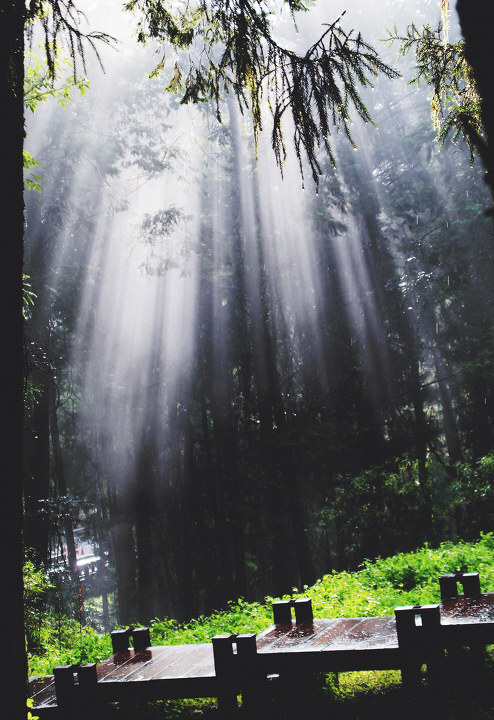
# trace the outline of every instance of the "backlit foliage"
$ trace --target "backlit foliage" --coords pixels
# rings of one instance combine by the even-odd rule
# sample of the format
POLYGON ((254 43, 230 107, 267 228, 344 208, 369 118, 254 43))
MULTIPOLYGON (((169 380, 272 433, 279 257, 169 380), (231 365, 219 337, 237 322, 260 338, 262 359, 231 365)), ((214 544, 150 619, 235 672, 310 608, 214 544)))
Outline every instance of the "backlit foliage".
MULTIPOLYGON (((438 140, 442 146, 450 134, 454 143, 460 136, 468 143, 472 163, 476 151, 481 158, 485 158, 486 149, 481 118, 481 100, 469 65, 465 57, 465 48, 463 39, 451 44, 448 39, 447 24, 441 23, 436 29, 426 26, 419 28, 412 24, 406 30, 405 35, 400 35, 395 28, 393 32, 388 31, 388 42, 398 41, 400 54, 407 56, 412 51, 415 55, 415 75, 410 82, 419 84, 423 80, 432 87, 431 105, 431 113, 438 140)), ((442 6, 444 19, 446 9, 443 1, 442 6)))
POLYGON ((73 0, 26 0, 25 25, 28 39, 32 40, 34 26, 41 26, 43 34, 43 39, 49 77, 56 78, 58 69, 57 60, 61 46, 66 48, 73 63, 73 71, 74 81, 78 74, 78 61, 85 67, 85 51, 88 46, 100 61, 99 51, 100 43, 111 44, 115 42, 114 38, 100 31, 86 32, 80 28, 87 17, 76 6, 73 0))
MULTIPOLYGON (((381 61, 373 48, 357 33, 343 30, 339 18, 326 26, 318 40, 301 54, 279 43, 273 35, 274 3, 263 0, 199 0, 193 8, 187 3, 174 4, 151 0, 130 0, 125 8, 140 14, 138 37, 142 43, 151 38, 174 49, 175 62, 168 88, 173 91, 182 93, 182 103, 214 100, 217 116, 221 120, 221 103, 225 93, 234 92, 242 110, 251 112, 255 139, 262 130, 265 101, 269 107, 272 119, 271 138, 278 165, 282 167, 287 155, 282 125, 285 116, 290 115, 293 122, 293 140, 296 153, 302 171, 302 155, 305 151, 315 182, 320 172, 317 154, 319 147, 324 146, 334 164, 330 138, 333 128, 340 128, 353 144, 350 127, 352 109, 367 122, 372 121, 357 88, 369 85, 372 78, 381 73, 388 77, 395 77, 397 73, 381 61)), ((284 8, 289 10, 295 21, 295 13, 309 9, 301 0, 288 0, 278 6, 278 13, 284 8)), ((165 51, 153 74, 165 71, 165 51)))
MULTIPOLYGON (((438 575, 458 570, 480 573, 483 592, 492 591, 494 580, 493 566, 494 554, 494 539, 492 534, 484 534, 475 542, 443 543, 436 549, 425 546, 412 552, 365 562, 358 572, 333 572, 323 577, 312 586, 301 590, 294 588, 293 593, 285 598, 311 597, 315 617, 362 617, 392 615, 396 606, 440 602, 438 575)), ((225 633, 261 632, 272 623, 271 603, 275 598, 268 597, 264 603, 250 602, 240 599, 231 602, 226 609, 215 612, 208 616, 202 615, 183 623, 171 618, 155 619, 151 626, 152 645, 169 645, 199 643, 208 643, 214 635, 225 633)), ((37 632, 41 648, 30 656, 30 674, 50 673, 53 666, 62 663, 99 662, 111 653, 110 639, 108 635, 100 635, 90 627, 81 627, 76 621, 47 612, 40 616, 37 632)), ((39 613, 29 595, 27 612, 36 618, 39 613)), ((32 584, 33 572, 31 565, 27 564, 25 570, 26 582, 32 584)))

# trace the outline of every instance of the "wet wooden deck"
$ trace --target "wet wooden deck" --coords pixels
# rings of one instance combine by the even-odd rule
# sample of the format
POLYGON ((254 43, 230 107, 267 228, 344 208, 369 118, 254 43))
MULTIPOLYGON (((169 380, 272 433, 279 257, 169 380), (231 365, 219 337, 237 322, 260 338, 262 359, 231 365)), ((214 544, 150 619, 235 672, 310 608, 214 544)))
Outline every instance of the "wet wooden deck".
POLYGON ((400 658, 395 617, 368 617, 363 618, 329 619, 316 619, 298 626, 274 626, 257 637, 257 653, 260 664, 276 665, 276 660, 283 656, 293 656, 293 663, 299 663, 301 652, 307 661, 318 658, 324 666, 328 668, 327 672, 370 668, 374 669, 399 668, 400 658), (263 663, 262 656, 270 659, 263 663))
MULTIPOLYGON (((267 673, 284 672, 287 668, 286 658, 290 656, 289 665, 309 667, 316 658, 321 661, 328 672, 361 669, 400 668, 400 660, 395 621, 394 617, 353 619, 315 620, 309 624, 271 627, 257 636, 245 636, 254 638, 257 650, 256 672, 267 673)), ((132 650, 115 654, 95 667, 97 685, 91 689, 93 703, 102 703, 115 701, 205 697, 220 697, 224 690, 224 677, 216 672, 213 643, 193 645, 158 646, 139 652, 132 650)), ((77 702, 78 684, 74 683, 72 699, 69 692, 61 703, 57 699, 54 676, 30 681, 30 695, 34 701, 36 714, 43 716, 59 714, 58 705, 67 707, 77 702)), ((228 659, 229 669, 234 671, 240 656, 241 636, 227 636, 232 656, 228 659)), ((234 677, 228 681, 234 694, 241 691, 241 680, 234 677)))
POLYGON ((208 644, 150 647, 147 628, 134 631, 134 649, 128 649, 128 635, 119 631, 113 635, 115 654, 98 665, 55 668, 57 683, 53 676, 30 681, 30 695, 35 702, 35 715, 64 718, 69 708, 88 709, 86 716, 91 717, 90 708, 106 703, 178 698, 215 697, 234 708, 238 692, 256 694, 271 675, 307 677, 314 674, 358 670, 400 669, 404 677, 415 678, 422 663, 438 664, 449 646, 494 644, 494 594, 478 594, 479 584, 472 597, 460 595, 432 605, 397 608, 393 617, 313 619, 310 600, 274 603, 274 625, 258 635, 253 634, 217 636, 208 644), (295 619, 290 618, 295 609, 295 619))
MULTIPOLYGON (((96 683, 89 683, 86 689, 91 695, 90 702, 96 704, 131 699, 135 701, 142 700, 206 697, 217 697, 217 687, 212 644, 157 646, 138 652, 132 650, 117 653, 94 667, 96 683)), ((41 718, 58 714, 58 706, 68 707, 77 703, 81 685, 81 677, 76 668, 67 668, 68 672, 78 675, 74 686, 70 686, 64 697, 57 699, 56 685, 54 676, 30 680, 30 696, 34 701, 35 713, 41 718)))

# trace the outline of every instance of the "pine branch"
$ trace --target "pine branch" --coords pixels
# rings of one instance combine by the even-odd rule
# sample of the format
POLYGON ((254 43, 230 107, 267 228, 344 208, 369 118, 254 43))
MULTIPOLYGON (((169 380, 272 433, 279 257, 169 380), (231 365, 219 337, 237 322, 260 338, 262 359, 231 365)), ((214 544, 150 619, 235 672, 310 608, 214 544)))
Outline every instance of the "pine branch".
MULTIPOLYGON (((161 0, 131 0, 126 8, 141 12, 140 39, 153 38, 177 46, 177 37, 189 53, 187 59, 181 59, 182 103, 214 100, 217 116, 221 120, 221 100, 225 92, 234 92, 242 111, 251 113, 256 144, 262 127, 264 99, 270 109, 272 121, 271 140, 277 162, 281 169, 286 159, 286 149, 283 132, 283 121, 286 114, 290 114, 294 124, 293 141, 302 174, 304 152, 317 185, 320 172, 317 156, 321 146, 325 147, 333 164, 335 160, 330 141, 332 129, 341 129, 351 143, 350 114, 354 110, 365 122, 373 122, 360 96, 360 88, 371 84, 371 80, 381 74, 391 78, 399 74, 381 61, 375 50, 353 31, 345 32, 340 23, 342 16, 326 27, 321 35, 302 55, 281 45, 274 39, 271 27, 271 12, 267 0, 200 0, 193 10, 187 3, 171 20, 161 0)), ((299 0, 285 0, 292 14, 308 8, 299 0)), ((158 72, 165 67, 164 57, 157 67, 158 72)))
MULTIPOLYGON (((413 51, 416 60, 415 73, 409 83, 419 85, 422 80, 432 87, 431 113, 438 140, 442 148, 447 138, 451 135, 454 143, 461 136, 466 142, 470 151, 470 160, 473 165, 475 151, 484 160, 487 148, 483 133, 481 114, 481 100, 469 65, 465 56, 464 41, 449 43, 443 23, 433 30, 428 25, 420 29, 411 24, 404 35, 399 35, 395 27, 394 32, 388 31, 387 44, 399 43, 398 53, 404 56, 413 51)), ((447 3, 443 2, 443 12, 447 11, 447 3)))
POLYGON ((84 32, 80 26, 82 21, 86 19, 85 14, 77 8, 72 0, 30 0, 26 4, 26 27, 28 39, 32 40, 33 29, 36 20, 41 24, 44 35, 44 45, 49 75, 54 79, 56 74, 56 61, 60 44, 66 45, 73 64, 73 79, 77 81, 78 69, 79 60, 86 71, 86 47, 88 46, 95 55, 101 67, 103 66, 98 48, 101 42, 107 45, 116 44, 116 39, 106 33, 98 32, 84 32))

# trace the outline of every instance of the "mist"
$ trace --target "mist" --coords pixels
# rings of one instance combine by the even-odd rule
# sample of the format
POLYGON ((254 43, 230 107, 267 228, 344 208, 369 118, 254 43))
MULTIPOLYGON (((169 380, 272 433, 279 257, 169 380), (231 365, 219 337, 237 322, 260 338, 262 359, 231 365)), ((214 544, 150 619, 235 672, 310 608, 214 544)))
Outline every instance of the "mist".
MULTIPOLYGON (((54 505, 69 494, 77 507, 72 521, 84 524, 108 563, 107 583, 118 622, 198 615, 240 597, 259 599, 300 588, 334 569, 356 568, 363 559, 477 532, 485 519, 454 503, 453 465, 490 452, 494 427, 494 386, 487 360, 492 341, 492 229, 483 212, 489 201, 478 162, 471 168, 468 149, 450 142, 441 150, 432 129, 428 88, 409 85, 412 61, 381 43, 388 27, 439 22, 437 3, 395 2, 347 2, 328 11, 323 2, 299 19, 296 31, 288 16, 275 27, 279 37, 296 47, 307 47, 344 8, 343 26, 357 29, 403 77, 395 80, 379 79, 361 93, 376 126, 354 119, 351 144, 336 128, 331 138, 336 168, 320 149, 321 175, 317 186, 305 161, 300 168, 286 123, 287 160, 280 171, 271 146, 269 108, 257 146, 248 113, 241 113, 233 94, 221 100, 221 124, 211 104, 181 105, 179 97, 165 90, 170 76, 147 77, 159 59, 155 48, 136 45, 134 19, 115 4, 86 3, 88 23, 119 38, 116 48, 102 48, 103 73, 95 57, 87 55, 88 90, 82 97, 75 89, 66 108, 48 102, 28 118, 26 147, 41 164, 42 193, 26 193, 26 271, 36 298, 26 326, 33 382, 53 398, 45 415, 35 394, 28 421, 36 441, 41 424, 49 422, 51 451, 60 444, 60 453, 51 462, 45 490, 54 505), (394 473, 394 486, 383 481, 382 469, 394 473)), ((40 497, 35 440, 26 455, 27 486, 34 514, 40 497)), ((55 547, 66 530, 51 519, 45 529, 55 547)))

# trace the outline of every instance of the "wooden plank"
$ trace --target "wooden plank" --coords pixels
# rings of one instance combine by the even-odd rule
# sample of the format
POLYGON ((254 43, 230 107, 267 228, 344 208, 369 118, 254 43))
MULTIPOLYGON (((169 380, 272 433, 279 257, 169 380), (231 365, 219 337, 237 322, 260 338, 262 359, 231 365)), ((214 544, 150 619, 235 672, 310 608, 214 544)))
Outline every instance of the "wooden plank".
POLYGON ((158 647, 148 651, 143 651, 137 655, 138 661, 126 664, 124 668, 116 668, 104 678, 103 682, 131 682, 139 679, 147 674, 151 669, 163 663, 167 664, 172 661, 173 656, 182 652, 178 645, 171 647, 158 647))
POLYGON ((349 634, 354 627, 359 623, 359 619, 353 618, 344 618, 344 619, 316 620, 311 624, 310 628, 295 629, 280 635, 270 633, 266 635, 261 635, 258 639, 258 653, 270 653, 285 652, 289 650, 295 651, 297 648, 304 649, 306 643, 311 643, 316 646, 321 641, 323 647, 349 634))
POLYGON ((458 598, 453 598, 440 602, 440 610, 441 622, 444 622, 448 619, 455 617, 459 613, 461 613, 462 607, 469 601, 465 598, 462 597, 458 598))
POLYGON ((398 647, 374 648, 359 649, 346 646, 332 646, 331 651, 315 652, 306 652, 301 655, 294 653, 283 654, 283 662, 286 667, 302 668, 316 672, 339 672, 371 670, 402 669, 402 654, 398 647))
POLYGON ((442 624, 470 624, 474 625, 486 623, 494 622, 494 595, 484 595, 477 598, 463 598, 456 601, 448 601, 441 604, 441 620, 442 624))
POLYGON ((197 664, 191 667, 187 673, 184 673, 184 677, 215 677, 214 662, 212 646, 209 644, 202 646, 204 654, 200 659, 198 654, 197 657, 197 664))
POLYGON ((117 653, 111 656, 107 659, 101 662, 98 666, 97 673, 98 681, 104 678, 109 673, 113 671, 117 667, 124 667, 131 662, 132 662, 135 657, 135 653, 129 649, 126 653, 117 653))
POLYGON ((159 660, 160 657, 167 652, 167 649, 159 646, 152 650, 135 653, 131 651, 127 660, 120 662, 120 657, 115 658, 114 656, 98 666, 97 677, 98 675, 98 682, 104 682, 111 677, 113 681, 122 679, 131 674, 137 669, 148 663, 159 660))
POLYGON ((443 645, 452 644, 461 644, 467 646, 471 644, 478 644, 483 645, 494 644, 494 623, 479 623, 473 624, 457 623, 441 626, 440 637, 443 645))
POLYGON ((28 697, 32 698, 36 706, 41 705, 56 705, 56 698, 54 678, 53 675, 43 677, 34 677, 29 679, 28 688, 28 697))
POLYGON ((398 643, 394 618, 360 618, 353 624, 346 624, 338 623, 327 630, 306 639, 302 645, 293 647, 295 652, 303 652, 317 649, 321 652, 330 652, 334 650, 347 648, 356 651, 361 650, 398 647, 398 643))
POLYGON ((333 639, 349 631, 355 626, 358 621, 353 618, 348 618, 344 619, 320 620, 314 622, 312 628, 312 632, 291 632, 280 642, 276 643, 274 648, 275 652, 291 650, 302 649, 309 643, 315 646, 321 642, 323 647, 333 639))
POLYGON ((297 633, 292 630, 280 636, 270 630, 258 639, 258 652, 256 661, 264 673, 298 673, 303 669, 304 673, 319 672, 335 672, 351 670, 384 669, 401 668, 402 654, 398 646, 395 621, 392 617, 370 618, 315 620, 313 624, 314 629, 312 633, 297 633))
POLYGON ((258 652, 263 652, 276 651, 276 647, 281 647, 303 641, 304 638, 316 635, 321 632, 327 627, 328 623, 335 623, 339 621, 335 620, 322 620, 316 619, 310 624, 298 627, 293 625, 289 626, 278 626, 269 628, 258 636, 257 641, 257 646, 258 652))
POLYGON ((204 697, 217 697, 217 681, 216 677, 182 678, 158 678, 137 682, 116 682, 108 681, 97 685, 98 696, 101 702, 120 701, 149 701, 163 699, 174 699, 204 697))
POLYGON ((191 654, 190 646, 168 646, 153 648, 153 651, 146 651, 147 657, 143 657, 141 662, 128 663, 124 668, 117 668, 112 672, 105 676, 102 682, 114 681, 125 682, 131 682, 149 679, 158 673, 162 673, 164 677, 168 677, 170 669, 185 656, 191 654))
POLYGON ((297 673, 338 672, 360 670, 400 669, 402 665, 403 654, 398 647, 361 648, 357 647, 350 648, 346 645, 336 646, 332 645, 330 650, 315 650, 307 649, 301 653, 292 649, 273 653, 258 654, 256 660, 259 670, 266 674, 297 673))
POLYGON ((152 652, 138 653, 129 658, 123 663, 116 665, 111 659, 105 662, 105 671, 101 674, 101 679, 96 689, 100 702, 118 700, 122 701, 204 697, 217 697, 217 682, 214 672, 212 647, 209 643, 197 645, 153 647, 152 652))
POLYGON ((398 647, 398 640, 396 630, 396 624, 394 618, 384 617, 368 617, 359 619, 358 623, 346 632, 336 637, 331 639, 327 647, 328 649, 335 645, 340 645, 362 650, 381 647, 383 648, 392 647, 398 647))
POLYGON ((293 625, 284 625, 272 626, 258 635, 257 638, 257 644, 258 650, 265 645, 269 645, 269 644, 274 642, 278 639, 282 638, 290 632, 292 631, 293 625))
POLYGON ((98 676, 99 682, 133 682, 153 679, 158 677, 162 679, 171 679, 181 677, 203 677, 214 676, 214 665, 212 648, 210 644, 197 644, 197 645, 153 647, 152 651, 141 652, 125 663, 117 665, 111 662, 105 661, 104 668, 99 670, 98 676))
POLYGON ((132 675, 129 679, 132 681, 139 681, 157 679, 165 679, 211 677, 215 677, 213 654, 211 645, 202 644, 187 646, 175 646, 179 649, 162 657, 159 662, 148 664, 136 675, 132 675))

